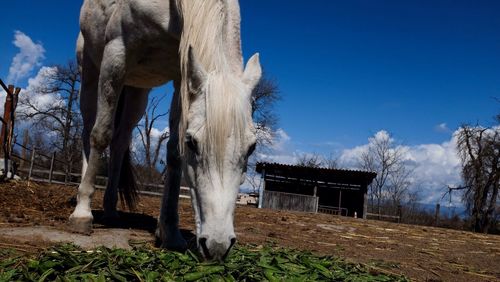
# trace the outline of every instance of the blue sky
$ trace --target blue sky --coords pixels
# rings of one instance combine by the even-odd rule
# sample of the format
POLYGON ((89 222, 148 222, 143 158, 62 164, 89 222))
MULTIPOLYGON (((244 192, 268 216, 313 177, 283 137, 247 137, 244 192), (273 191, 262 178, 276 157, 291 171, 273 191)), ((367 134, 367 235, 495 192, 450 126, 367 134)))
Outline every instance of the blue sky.
POLYGON ((259 50, 262 54, 262 62, 268 73, 278 79, 285 99, 278 107, 283 126, 289 134, 303 143, 334 142, 346 145, 358 145, 366 141, 366 137, 384 128, 408 144, 442 142, 450 132, 435 131, 435 126, 444 122, 452 130, 464 122, 489 122, 500 106, 491 99, 500 95, 500 1, 307 1, 287 1, 285 6, 282 1, 242 1, 244 47, 247 54, 259 50))
MULTIPOLYGON (((500 96, 500 1, 319 1, 241 0, 243 50, 246 59, 256 52, 261 53, 261 62, 267 74, 277 80, 283 99, 276 107, 280 122, 281 147, 276 149, 282 157, 275 160, 293 159, 297 152, 322 153, 352 151, 367 144, 369 136, 385 131, 416 152, 430 153, 433 144, 447 152, 453 132, 464 122, 491 125, 493 116, 499 112, 500 104, 493 99, 500 96)), ((78 31, 78 18, 81 1, 54 1, 16 0, 3 3, 0 21, 0 78, 7 79, 13 58, 20 50, 13 43, 15 31, 21 31, 45 49, 44 58, 39 60, 33 70, 15 83, 26 88, 29 78, 36 75, 40 67, 55 64, 63 64, 74 57, 75 41, 78 31)))

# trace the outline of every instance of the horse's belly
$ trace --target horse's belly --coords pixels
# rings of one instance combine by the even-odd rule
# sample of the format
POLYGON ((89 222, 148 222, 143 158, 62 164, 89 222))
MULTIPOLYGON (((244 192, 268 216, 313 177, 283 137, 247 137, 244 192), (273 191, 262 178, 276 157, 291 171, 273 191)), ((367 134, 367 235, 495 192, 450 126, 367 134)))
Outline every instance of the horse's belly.
POLYGON ((166 76, 159 73, 155 73, 136 71, 128 77, 127 78, 125 84, 127 85, 145 89, 160 86, 173 79, 170 79, 166 76))
POLYGON ((168 48, 162 48, 157 52, 150 50, 145 50, 144 54, 146 54, 137 61, 136 65, 127 72, 126 81, 124 82, 128 85, 144 88, 150 88, 162 85, 178 77, 179 68, 177 52, 168 48))

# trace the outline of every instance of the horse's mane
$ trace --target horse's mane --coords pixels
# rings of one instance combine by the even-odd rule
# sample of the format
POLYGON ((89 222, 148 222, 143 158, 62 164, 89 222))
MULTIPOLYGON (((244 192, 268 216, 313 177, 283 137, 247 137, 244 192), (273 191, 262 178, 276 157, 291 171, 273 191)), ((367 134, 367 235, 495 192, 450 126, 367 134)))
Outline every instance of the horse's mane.
POLYGON ((179 128, 179 148, 182 155, 185 149, 184 142, 185 132, 187 128, 187 117, 189 109, 188 76, 188 54, 190 46, 208 75, 205 92, 207 118, 205 128, 204 140, 199 144, 202 150, 214 153, 219 167, 221 167, 227 138, 234 130, 234 134, 243 135, 248 121, 243 119, 246 115, 241 112, 246 110, 244 98, 237 94, 242 93, 238 82, 230 78, 243 73, 240 37, 240 21, 239 6, 237 0, 176 0, 178 10, 182 25, 182 31, 179 50, 182 80, 180 93, 181 113, 179 128), (235 75, 223 75, 232 73, 235 75))

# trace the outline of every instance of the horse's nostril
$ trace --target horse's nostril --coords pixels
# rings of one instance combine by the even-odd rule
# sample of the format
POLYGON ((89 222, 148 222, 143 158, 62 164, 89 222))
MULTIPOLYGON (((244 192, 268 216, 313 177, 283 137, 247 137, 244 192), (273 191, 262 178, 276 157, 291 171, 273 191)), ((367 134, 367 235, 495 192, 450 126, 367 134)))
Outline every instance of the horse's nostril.
POLYGON ((230 239, 230 243, 229 247, 225 253, 222 258, 222 260, 225 260, 229 254, 230 251, 236 242, 236 238, 234 237, 230 239))
POLYGON ((203 237, 202 236, 199 240, 199 244, 201 247, 204 255, 206 259, 212 259, 212 257, 209 252, 208 248, 206 244, 207 242, 207 238, 203 237))

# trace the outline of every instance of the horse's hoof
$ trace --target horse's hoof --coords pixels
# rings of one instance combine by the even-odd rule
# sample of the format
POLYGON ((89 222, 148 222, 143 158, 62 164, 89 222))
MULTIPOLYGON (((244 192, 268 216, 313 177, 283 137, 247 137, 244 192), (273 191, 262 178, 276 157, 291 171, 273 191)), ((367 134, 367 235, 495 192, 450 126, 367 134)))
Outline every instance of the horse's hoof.
POLYGON ((73 232, 86 235, 91 235, 92 231, 92 218, 82 218, 70 217, 69 222, 69 229, 73 232))
POLYGON ((163 237, 160 231, 160 228, 158 228, 155 233, 156 241, 158 245, 159 242, 160 248, 166 249, 174 251, 183 252, 187 250, 188 246, 187 242, 182 236, 179 231, 171 233, 176 235, 164 236, 163 237))
POLYGON ((163 241, 160 247, 166 249, 173 251, 182 252, 186 251, 188 248, 188 246, 186 240, 183 238, 175 240, 169 240, 163 241))

